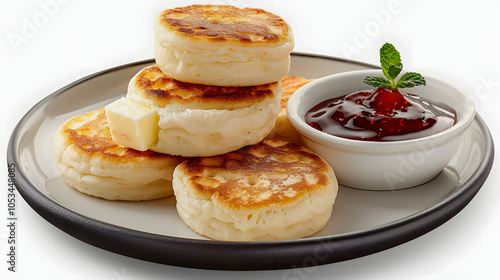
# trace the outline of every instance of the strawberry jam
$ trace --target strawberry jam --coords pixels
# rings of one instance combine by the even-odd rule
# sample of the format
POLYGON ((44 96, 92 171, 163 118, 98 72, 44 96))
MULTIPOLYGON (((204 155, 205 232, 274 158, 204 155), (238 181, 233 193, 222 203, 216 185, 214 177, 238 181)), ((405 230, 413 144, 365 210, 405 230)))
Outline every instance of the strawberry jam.
POLYGON ((349 139, 371 141, 393 141, 413 139, 427 136, 438 133, 451 127, 456 123, 456 111, 442 104, 437 104, 413 94, 398 91, 397 89, 377 88, 376 90, 355 92, 344 96, 323 101, 312 108, 305 114, 305 121, 314 128, 329 134, 349 139))

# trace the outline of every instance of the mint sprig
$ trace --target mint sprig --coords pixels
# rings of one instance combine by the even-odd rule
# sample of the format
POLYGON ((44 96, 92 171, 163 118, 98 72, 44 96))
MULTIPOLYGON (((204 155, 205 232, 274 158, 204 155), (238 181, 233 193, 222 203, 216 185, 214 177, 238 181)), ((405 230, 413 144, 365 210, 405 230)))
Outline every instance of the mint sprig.
POLYGON ((402 88, 409 88, 421 85, 426 85, 426 82, 424 78, 421 74, 414 72, 407 72, 402 75, 398 81, 396 81, 396 77, 401 73, 403 66, 400 54, 393 45, 389 43, 385 43, 380 50, 380 61, 382 68, 382 72, 387 79, 382 77, 368 76, 363 80, 364 83, 376 87, 380 87, 393 89, 402 88))

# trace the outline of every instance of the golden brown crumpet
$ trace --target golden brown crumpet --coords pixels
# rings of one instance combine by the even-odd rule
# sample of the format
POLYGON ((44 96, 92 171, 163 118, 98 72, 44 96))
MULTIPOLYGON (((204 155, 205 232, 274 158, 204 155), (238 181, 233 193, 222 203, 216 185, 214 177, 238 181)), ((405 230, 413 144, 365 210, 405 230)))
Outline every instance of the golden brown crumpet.
POLYGON ((314 80, 315 79, 309 79, 299 76, 287 76, 282 79, 282 87, 283 93, 281 101, 281 108, 286 110, 286 106, 292 94, 301 87, 305 85, 314 80))
POLYGON ((194 5, 167 10, 159 14, 154 23, 154 51, 156 62, 162 71, 174 79, 185 82, 221 86, 250 86, 270 83, 281 80, 288 72, 290 67, 290 53, 294 46, 294 41, 290 26, 283 19, 278 16, 260 9, 246 8, 241 9, 236 7, 224 5, 194 5))
POLYGON ((287 117, 286 108, 289 99, 294 92, 301 87, 314 80, 298 76, 287 76, 282 79, 282 86, 283 94, 281 100, 281 109, 276 119, 273 129, 265 139, 276 139, 301 144, 300 134, 293 126, 287 117))
POLYGON ((195 187, 195 191, 207 197, 215 195, 227 205, 236 208, 258 208, 264 205, 277 204, 284 204, 292 200, 297 199, 306 192, 319 188, 323 188, 330 183, 327 173, 328 165, 318 156, 308 151, 303 147, 296 144, 273 141, 266 141, 258 144, 246 147, 234 152, 215 157, 189 159, 180 166, 189 177, 188 181, 195 187))
POLYGON ((279 82, 275 82, 268 84, 254 86, 240 87, 225 87, 188 83, 176 80, 163 73, 157 64, 145 68, 139 72, 130 80, 128 91, 128 97, 145 104, 149 106, 152 104, 159 107, 176 104, 187 106, 191 109, 226 109, 230 110, 249 106, 253 104, 274 98, 279 91, 279 82))
POLYGON ((69 185, 84 193, 110 200, 149 200, 168 196, 173 194, 171 187, 172 173, 176 165, 182 162, 183 158, 147 151, 139 151, 116 144, 112 139, 104 108, 95 111, 71 118, 60 127, 56 135, 55 143, 56 163, 62 176, 69 185))
POLYGON ((193 6, 182 7, 166 10, 160 14, 159 19, 164 26, 184 35, 196 39, 225 40, 229 40, 246 42, 277 41, 285 40, 290 33, 290 26, 280 17, 261 9, 251 8, 245 8, 241 9, 236 7, 224 5, 191 5, 193 6))
POLYGON ((157 152, 188 157, 211 156, 227 153, 248 145, 256 144, 264 139, 274 127, 276 117, 280 111, 280 102, 282 93, 281 81, 263 85, 244 87, 224 87, 185 83, 171 78, 163 73, 157 66, 153 65, 142 70, 131 79, 128 90, 127 98, 141 103, 156 111, 159 117, 159 124, 158 143, 149 149, 157 152))
POLYGON ((247 241, 256 240, 275 240, 299 238, 313 234, 325 226, 330 217, 338 186, 335 176, 331 168, 322 158, 303 147, 297 144, 274 140, 267 140, 252 146, 249 146, 221 156, 189 159, 178 166, 174 172, 173 186, 177 201, 178 212, 187 225, 200 234, 214 239, 247 241))

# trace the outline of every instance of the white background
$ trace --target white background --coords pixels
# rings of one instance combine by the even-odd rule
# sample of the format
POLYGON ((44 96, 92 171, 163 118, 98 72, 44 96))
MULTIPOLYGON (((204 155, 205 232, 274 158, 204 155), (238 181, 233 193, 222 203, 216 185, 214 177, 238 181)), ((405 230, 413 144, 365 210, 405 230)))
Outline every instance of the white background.
MULTIPOLYGON (((239 1, 235 0, 213 1, 106 1, 46 0, 32 1, 0 0, 0 44, 1 117, 2 121, 1 154, 5 156, 8 139, 16 123, 38 101, 67 84, 89 74, 115 66, 153 57, 153 37, 152 22, 155 16, 164 9, 196 3, 212 3, 259 7, 280 15, 291 24, 296 40, 296 51, 322 54, 353 59, 378 64, 378 48, 385 42, 392 42, 401 52, 405 69, 445 79, 467 91, 476 103, 478 112, 485 120, 496 140, 500 135, 500 129, 497 125, 500 87, 499 52, 500 2, 480 0, 472 1, 407 1, 399 0, 368 1, 321 1, 311 0, 239 1)), ((478 194, 465 209, 448 222, 427 234, 403 245, 376 254, 345 262, 304 269, 249 272, 210 271, 175 267, 146 262, 107 252, 82 242, 62 232, 47 222, 36 213, 19 197, 17 205, 18 227, 16 236, 18 244, 16 274, 7 271, 7 213, 7 169, 5 163, 2 168, 3 180, 0 196, 0 232, 0 279, 106 279, 110 280, 151 279, 431 279, 499 279, 498 253, 500 249, 500 198, 498 164, 494 165, 490 176, 478 194)))

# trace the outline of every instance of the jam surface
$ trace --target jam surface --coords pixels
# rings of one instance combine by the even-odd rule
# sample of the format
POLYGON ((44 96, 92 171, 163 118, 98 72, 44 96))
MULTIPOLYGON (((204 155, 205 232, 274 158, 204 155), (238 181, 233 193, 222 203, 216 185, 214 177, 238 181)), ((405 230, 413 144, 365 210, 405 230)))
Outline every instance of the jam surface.
POLYGON ((373 90, 355 92, 344 96, 323 101, 312 108, 305 114, 305 121, 314 128, 329 134, 349 139, 369 141, 396 141, 420 138, 438 133, 452 127, 456 122, 456 111, 442 104, 437 104, 413 94, 398 91, 397 89, 378 88, 373 90))

